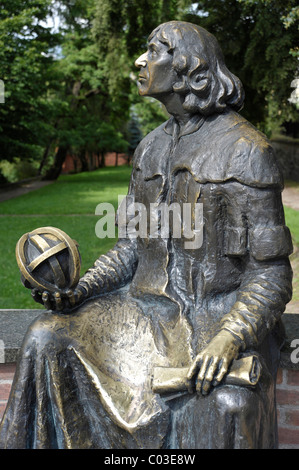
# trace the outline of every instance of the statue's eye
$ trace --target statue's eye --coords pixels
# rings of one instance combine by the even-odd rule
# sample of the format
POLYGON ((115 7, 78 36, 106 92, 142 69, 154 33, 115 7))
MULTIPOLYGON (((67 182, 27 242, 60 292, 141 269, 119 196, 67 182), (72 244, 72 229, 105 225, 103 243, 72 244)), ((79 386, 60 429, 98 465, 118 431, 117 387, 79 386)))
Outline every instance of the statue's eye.
POLYGON ((158 53, 158 52, 155 46, 154 45, 150 45, 148 48, 149 51, 152 56, 156 56, 158 53))

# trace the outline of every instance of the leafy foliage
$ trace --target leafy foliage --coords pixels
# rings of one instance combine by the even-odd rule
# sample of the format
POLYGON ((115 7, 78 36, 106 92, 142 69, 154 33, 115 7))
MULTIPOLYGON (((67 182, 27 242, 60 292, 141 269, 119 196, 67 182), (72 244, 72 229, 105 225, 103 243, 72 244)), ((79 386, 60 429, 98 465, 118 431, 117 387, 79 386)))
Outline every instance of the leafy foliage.
POLYGON ((51 104, 45 98, 48 92, 49 85, 57 80, 52 66, 54 57, 48 52, 58 44, 58 36, 52 33, 48 27, 42 25, 41 21, 45 19, 50 12, 51 0, 29 0, 25 2, 21 0, 2 0, 0 10, 0 49, 1 77, 5 86, 5 104, 0 105, 0 138, 1 158, 10 161, 15 157, 26 159, 38 156, 45 144, 45 138, 48 131, 48 123, 44 121, 43 116, 52 113, 51 104))
MULTIPOLYGON (((199 24, 214 33, 222 47, 228 67, 242 80, 247 95, 243 115, 269 135, 286 122, 297 122, 297 108, 289 99, 292 92, 291 84, 296 76, 298 49, 296 42, 299 10, 295 0, 203 0, 196 2, 184 0, 2 0, 0 7, 0 44, 1 78, 5 85, 5 104, 0 103, 0 160, 10 163, 12 178, 17 178, 17 164, 27 161, 30 167, 49 178, 57 178, 68 151, 78 156, 84 171, 88 169, 86 156, 93 153, 102 155, 105 150, 128 151, 130 155, 137 141, 145 134, 167 119, 167 114, 158 102, 138 97, 134 60, 145 50, 148 35, 158 24, 173 19, 181 19, 199 24), (52 28, 48 20, 52 17, 59 20, 59 27, 52 28)), ((5 163, 6 174, 10 167, 5 163)))
POLYGON ((196 14, 188 15, 188 19, 199 24, 212 32, 218 39, 222 47, 228 67, 240 78, 244 85, 246 96, 245 107, 242 114, 269 135, 278 128, 286 121, 294 121, 298 119, 296 108, 288 101, 292 91, 291 84, 297 73, 297 62, 294 51, 297 43, 298 29, 295 19, 295 13, 298 14, 295 0, 225 0, 202 0, 197 3, 196 14))

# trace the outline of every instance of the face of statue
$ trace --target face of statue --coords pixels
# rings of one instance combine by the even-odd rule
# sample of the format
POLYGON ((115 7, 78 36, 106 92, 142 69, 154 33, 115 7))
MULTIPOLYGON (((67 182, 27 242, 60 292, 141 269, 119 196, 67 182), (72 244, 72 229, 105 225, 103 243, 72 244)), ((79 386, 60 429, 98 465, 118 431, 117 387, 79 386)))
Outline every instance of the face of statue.
POLYGON ((176 79, 176 74, 172 66, 173 56, 167 45, 162 43, 154 36, 149 43, 147 52, 140 56, 135 63, 136 67, 140 68, 140 71, 138 79, 138 84, 139 94, 143 96, 150 96, 159 99, 173 91, 173 85, 176 79))

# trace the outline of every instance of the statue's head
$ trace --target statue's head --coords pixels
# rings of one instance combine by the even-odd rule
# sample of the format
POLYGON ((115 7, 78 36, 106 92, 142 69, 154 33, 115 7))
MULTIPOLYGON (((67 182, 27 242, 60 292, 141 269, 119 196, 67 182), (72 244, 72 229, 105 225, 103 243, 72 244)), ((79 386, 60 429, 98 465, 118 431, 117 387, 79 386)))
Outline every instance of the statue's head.
POLYGON ((183 98, 183 108, 190 113, 200 113, 204 115, 208 115, 218 112, 223 112, 227 106, 235 110, 240 110, 243 104, 244 96, 243 88, 240 80, 227 69, 221 49, 215 37, 207 31, 201 27, 190 23, 178 21, 170 21, 159 26, 152 32, 148 39, 148 51, 136 60, 135 65, 140 68, 139 93, 146 96, 152 96, 158 99, 164 94, 173 92, 181 94, 183 98))

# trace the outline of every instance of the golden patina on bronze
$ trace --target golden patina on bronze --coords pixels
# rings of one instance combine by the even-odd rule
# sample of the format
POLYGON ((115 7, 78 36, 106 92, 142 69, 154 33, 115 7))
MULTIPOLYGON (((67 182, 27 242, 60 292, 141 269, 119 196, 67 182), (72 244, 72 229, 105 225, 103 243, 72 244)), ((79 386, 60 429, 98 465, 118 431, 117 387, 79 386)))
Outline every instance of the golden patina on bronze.
POLYGON ((244 98, 242 83, 227 68, 215 37, 199 26, 173 20, 157 27, 148 38, 148 50, 135 61, 139 69, 138 86, 140 95, 154 97, 164 104, 170 115, 170 119, 143 139, 136 149, 126 205, 135 208, 142 207, 151 223, 151 207, 178 207, 183 215, 187 203, 191 208, 191 231, 185 230, 184 220, 178 237, 174 219, 164 233, 160 225, 152 234, 149 222, 143 235, 132 236, 131 226, 135 216, 135 210, 127 210, 125 230, 113 249, 101 256, 71 289, 66 290, 61 272, 56 270, 56 251, 67 243, 65 237, 49 248, 35 233, 31 243, 41 251, 21 265, 27 287, 47 284, 28 284, 42 265, 46 276, 55 272, 56 289, 33 290, 33 298, 49 309, 31 325, 24 340, 8 405, 0 427, 0 448, 98 448, 121 449, 148 448, 152 449, 277 448, 277 427, 275 397, 276 374, 283 337, 281 316, 292 294, 292 273, 288 257, 292 251, 291 235, 285 224, 281 195, 283 182, 270 142, 239 114, 244 98), (203 227, 198 227, 195 217, 197 204, 203 204, 203 227), (199 239, 200 245, 192 243, 202 228, 199 239))
POLYGON ((37 289, 41 294, 45 291, 52 293, 75 288, 78 283, 80 276, 81 261, 78 249, 78 243, 72 239, 64 232, 58 228, 50 227, 40 227, 22 236, 16 246, 16 259, 23 279, 27 282, 27 286, 32 289, 37 289))
MULTIPOLYGON (((191 393, 195 391, 195 384, 192 384, 187 378, 189 368, 177 368, 155 367, 153 377, 153 390, 155 393, 166 394, 175 392, 188 391, 191 393)), ((261 365, 259 359, 256 355, 251 355, 233 361, 226 375, 223 380, 223 383, 233 385, 256 386, 259 380, 261 372, 261 365)))

